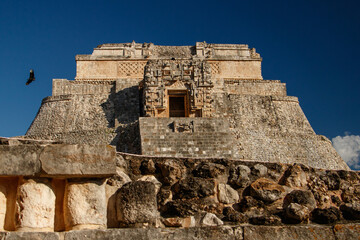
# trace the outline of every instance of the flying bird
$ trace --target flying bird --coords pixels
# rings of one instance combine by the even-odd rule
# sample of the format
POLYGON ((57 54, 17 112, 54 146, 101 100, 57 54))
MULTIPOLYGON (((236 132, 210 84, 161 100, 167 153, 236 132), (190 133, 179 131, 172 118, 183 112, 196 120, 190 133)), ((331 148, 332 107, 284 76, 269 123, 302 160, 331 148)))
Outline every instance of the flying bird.
POLYGON ((34 70, 32 69, 30 69, 30 75, 26 83, 26 85, 28 85, 32 82, 35 81, 34 70))

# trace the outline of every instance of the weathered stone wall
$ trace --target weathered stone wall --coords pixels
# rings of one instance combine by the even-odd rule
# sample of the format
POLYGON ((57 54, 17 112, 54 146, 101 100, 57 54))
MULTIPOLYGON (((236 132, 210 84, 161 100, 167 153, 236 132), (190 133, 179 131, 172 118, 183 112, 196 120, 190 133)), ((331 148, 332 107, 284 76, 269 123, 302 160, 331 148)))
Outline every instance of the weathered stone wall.
POLYGON ((196 43, 196 46, 159 46, 152 44, 141 44, 133 42, 134 43, 116 44, 103 44, 94 49, 92 55, 77 55, 76 58, 77 65, 76 80, 112 80, 122 78, 135 78, 142 79, 146 62, 152 59, 169 59, 173 58, 185 60, 186 59, 205 59, 211 62, 214 78, 222 77, 227 78, 254 79, 262 79, 261 70, 261 58, 254 48, 250 49, 246 44, 209 44, 202 42, 196 43))
POLYGON ((224 80, 224 92, 231 94, 242 94, 249 95, 272 96, 287 96, 286 89, 286 84, 279 81, 273 80, 249 80, 229 79, 224 80))
POLYGON ((129 147, 124 147, 125 140, 131 143, 135 141, 137 146, 138 134, 139 130, 133 127, 136 123, 140 115, 140 106, 138 80, 134 79, 120 79, 113 81, 70 81, 69 80, 54 80, 53 96, 44 99, 37 115, 26 134, 29 138, 58 140, 67 143, 74 144, 78 143, 83 144, 109 144, 121 146, 118 151, 134 153, 139 153, 139 146, 134 147, 129 144, 129 147))
POLYGON ((302 240, 316 240, 320 239, 337 240, 357 240, 359 236, 360 226, 356 224, 338 224, 333 227, 312 225, 308 226, 232 226, 210 227, 178 228, 166 229, 144 228, 95 230, 88 230, 65 232, 51 232, 43 233, 39 232, 35 233, 31 232, 1 232, 0 237, 5 240, 16 239, 51 239, 58 240, 105 239, 122 239, 126 240, 139 239, 145 240, 162 239, 172 239, 176 240, 195 239, 201 239, 216 240, 220 239, 227 240, 253 240, 268 239, 289 240, 293 239, 302 240))
POLYGON ((350 169, 332 147, 330 140, 323 136, 316 135, 305 116, 300 106, 296 97, 282 96, 271 96, 223 94, 218 94, 214 97, 215 111, 215 116, 221 118, 227 118, 230 123, 230 128, 236 140, 240 155, 242 155, 244 159, 268 162, 299 163, 318 168, 337 169, 350 169))
POLYGON ((157 191, 157 206, 164 225, 170 227, 188 226, 192 222, 205 226, 215 226, 231 224, 248 223, 255 225, 318 224, 333 224, 360 219, 360 187, 360 172, 327 170, 315 169, 299 164, 290 165, 286 164, 257 162, 251 161, 233 161, 221 159, 204 159, 156 157, 147 157, 121 154, 128 166, 128 174, 132 180, 143 181, 147 179, 160 187, 157 191))
POLYGON ((299 164, 285 164, 248 161, 234 161, 217 158, 198 159, 190 158, 149 157, 119 153, 115 154, 114 148, 106 146, 51 144, 45 141, 34 141, 22 139, 1 139, 0 152, 0 164, 7 167, 0 170, 0 180, 0 218, 1 228, 8 231, 23 231, 17 232, 0 233, 6 239, 23 237, 27 238, 84 239, 106 238, 141 239, 219 239, 262 239, 267 238, 292 239, 357 239, 360 235, 360 173, 352 171, 340 171, 315 169, 299 164), (48 231, 81 230, 59 233, 49 233, 48 231), (25 163, 33 167, 24 168, 25 163), (128 229, 106 229, 119 227, 128 229))
POLYGON ((237 148, 234 143, 234 139, 229 129, 229 124, 225 119, 202 118, 150 118, 142 117, 140 121, 141 151, 143 155, 158 156, 189 157, 207 157, 209 156, 216 157, 238 158, 237 148))
POLYGON ((76 81, 70 81, 66 79, 53 79, 52 96, 71 95, 76 95, 99 94, 110 94, 112 91, 113 86, 114 88, 114 81, 82 81, 84 82, 76 81))

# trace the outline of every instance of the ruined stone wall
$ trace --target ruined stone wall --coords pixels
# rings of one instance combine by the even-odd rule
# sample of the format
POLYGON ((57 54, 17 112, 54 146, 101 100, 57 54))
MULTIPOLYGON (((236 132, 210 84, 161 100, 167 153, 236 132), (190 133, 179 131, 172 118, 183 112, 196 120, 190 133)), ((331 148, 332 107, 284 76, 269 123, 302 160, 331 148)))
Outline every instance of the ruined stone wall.
POLYGON ((116 238, 129 239, 220 239, 358 239, 360 235, 360 173, 353 171, 342 171, 314 169, 300 164, 286 164, 249 161, 234 161, 217 158, 198 159, 190 158, 150 157, 117 153, 112 147, 102 146, 51 144, 45 141, 33 141, 22 139, 0 139, 0 170, 0 236, 6 239, 21 238, 82 239, 116 238))
POLYGON ((238 158, 238 150, 234 144, 234 139, 229 130, 229 123, 225 120, 221 119, 203 118, 150 118, 142 117, 140 121, 141 151, 143 155, 158 156, 187 157, 206 157, 210 156, 215 157, 238 158))

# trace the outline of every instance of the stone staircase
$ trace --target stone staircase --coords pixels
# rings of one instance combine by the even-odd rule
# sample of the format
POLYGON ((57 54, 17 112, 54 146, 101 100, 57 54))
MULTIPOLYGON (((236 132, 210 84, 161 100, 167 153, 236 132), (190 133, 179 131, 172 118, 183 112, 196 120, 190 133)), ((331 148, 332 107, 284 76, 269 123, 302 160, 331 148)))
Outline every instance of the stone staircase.
POLYGON ((234 138, 229 129, 229 124, 226 119, 212 118, 140 118, 140 124, 141 146, 143 155, 178 157, 212 157, 235 158, 239 156, 234 142, 234 138))

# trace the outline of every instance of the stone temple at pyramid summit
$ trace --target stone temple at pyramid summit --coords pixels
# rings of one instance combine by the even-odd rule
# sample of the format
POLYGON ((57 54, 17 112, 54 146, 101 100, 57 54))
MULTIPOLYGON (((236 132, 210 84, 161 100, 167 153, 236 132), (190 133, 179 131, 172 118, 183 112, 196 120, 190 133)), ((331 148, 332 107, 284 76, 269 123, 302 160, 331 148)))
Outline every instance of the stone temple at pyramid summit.
POLYGON ((160 46, 152 44, 131 42, 123 44, 103 44, 96 47, 91 55, 76 55, 76 80, 53 79, 52 96, 45 98, 37 115, 26 134, 28 138, 59 140, 64 143, 101 144, 110 144, 116 146, 117 151, 144 155, 174 157, 213 157, 285 163, 302 163, 309 166, 330 169, 349 169, 345 163, 333 148, 331 142, 324 136, 316 135, 300 107, 298 98, 287 95, 286 84, 276 80, 264 80, 261 73, 262 59, 255 49, 243 44, 209 44, 205 42, 197 42, 195 46, 160 46))
POLYGON ((255 49, 243 44, 210 44, 198 41, 194 46, 162 46, 132 42, 119 44, 101 44, 89 55, 76 55, 76 80, 53 79, 52 96, 44 98, 38 112, 24 137, 0 138, 0 239, 53 239, 57 240, 92 239, 178 239, 247 240, 270 239, 360 239, 360 172, 351 171, 335 150, 327 138, 315 133, 300 107, 298 98, 287 95, 286 85, 278 80, 264 80, 261 73, 262 59, 255 49))

